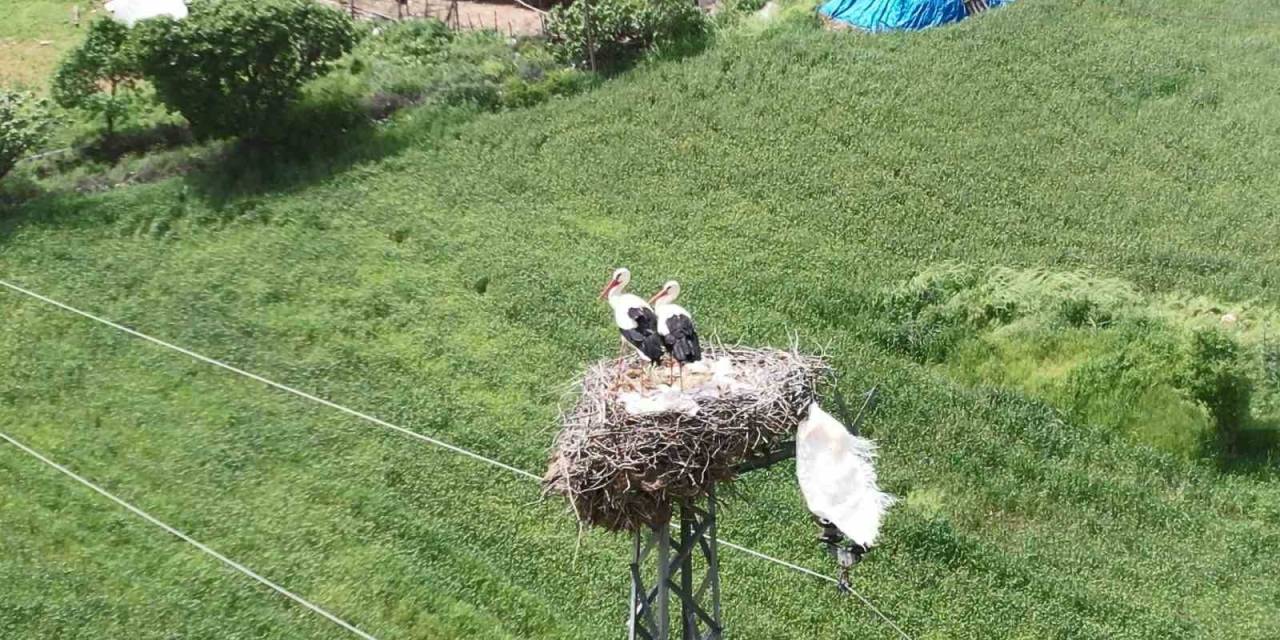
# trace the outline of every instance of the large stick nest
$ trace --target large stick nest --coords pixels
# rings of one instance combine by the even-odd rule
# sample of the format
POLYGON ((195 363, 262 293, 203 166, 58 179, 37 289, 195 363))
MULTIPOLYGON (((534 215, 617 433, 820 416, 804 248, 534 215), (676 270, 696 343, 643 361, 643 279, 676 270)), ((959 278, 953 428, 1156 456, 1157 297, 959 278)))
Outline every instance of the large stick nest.
POLYGON ((706 349, 703 362, 685 369, 683 390, 679 381, 670 384, 666 369, 646 370, 636 358, 602 360, 589 367, 579 385, 581 393, 575 405, 562 415, 562 424, 544 480, 545 492, 566 496, 579 521, 611 530, 634 530, 642 524, 658 525, 669 522, 673 500, 703 497, 714 483, 733 479, 738 463, 767 454, 774 446, 792 437, 829 369, 823 358, 773 349, 721 348, 706 349))

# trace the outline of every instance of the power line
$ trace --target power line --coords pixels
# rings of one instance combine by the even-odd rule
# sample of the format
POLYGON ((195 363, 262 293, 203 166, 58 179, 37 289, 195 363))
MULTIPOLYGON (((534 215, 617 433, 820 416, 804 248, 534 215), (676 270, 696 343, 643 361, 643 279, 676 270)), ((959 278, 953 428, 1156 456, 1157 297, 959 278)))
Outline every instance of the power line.
POLYGON ((66 475, 156 526, 249 577, 309 609, 364 640, 377 640, 377 639, 316 605, 211 548, 107 491, 99 486, 18 441, 5 433, 0 432, 0 438, 47 465, 66 475))
POLYGON ((541 480, 537 475, 440 440, 393 424, 367 414, 338 404, 266 378, 173 344, 150 336, 124 326, 70 306, 37 293, 12 284, 6 281, 0 280, 0 285, 71 312, 200 361, 232 372, 277 389, 395 431, 407 436, 423 441, 535 480, 541 480))
MULTIPOLYGON (((0 285, 22 294, 200 361, 223 369, 293 395, 322 405, 425 442, 511 472, 524 478, 540 481, 541 477, 535 474, 438 439, 410 430, 357 410, 349 408, 201 354, 148 335, 0 279, 0 285)), ((812 570, 722 539, 719 541, 726 546, 778 565, 833 583, 839 582, 835 579, 812 570)), ((906 640, 912 640, 900 627, 862 595, 850 589, 852 593, 906 640)))
MULTIPOLYGON (((726 546, 768 561, 834 584, 839 584, 838 580, 805 567, 791 563, 725 540, 719 539, 720 543, 726 546)), ((848 590, 879 617, 899 634, 904 640, 913 640, 897 624, 866 598, 849 586, 848 590)))

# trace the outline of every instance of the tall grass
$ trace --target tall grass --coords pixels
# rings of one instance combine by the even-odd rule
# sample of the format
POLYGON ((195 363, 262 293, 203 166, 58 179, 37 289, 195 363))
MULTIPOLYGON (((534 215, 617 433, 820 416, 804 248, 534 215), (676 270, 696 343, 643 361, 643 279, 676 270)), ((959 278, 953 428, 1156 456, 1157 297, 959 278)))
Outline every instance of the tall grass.
MULTIPOLYGON (((1018 385, 978 385, 884 345, 881 292, 942 261, 1099 274, 1128 282, 1141 300, 1251 300, 1262 309, 1280 305, 1275 118, 1280 67, 1269 63, 1277 9, 1264 3, 1021 1, 943 30, 881 37, 790 28, 723 37, 698 57, 643 65, 596 90, 567 99, 446 122, 429 108, 408 143, 314 174, 235 180, 206 191, 195 176, 89 195, 50 194, 0 216, 0 275, 279 380, 537 472, 544 462, 563 382, 617 347, 606 311, 591 299, 613 266, 630 266, 643 293, 674 276, 705 333, 734 343, 826 345, 848 394, 879 384, 884 400, 865 427, 882 446, 882 482, 905 502, 887 518, 884 545, 855 570, 856 587, 918 638, 1273 638, 1280 634, 1280 497, 1272 461, 1227 468, 1166 453, 1018 385)), ((382 638, 594 638, 618 634, 626 615, 626 541, 597 533, 579 537, 561 503, 539 503, 536 487, 281 396, 16 297, 0 297, 0 427, 382 638)), ((286 602, 263 594, 7 449, 0 452, 0 635, 7 637, 324 637, 333 631, 286 602)), ((725 617, 735 638, 897 637, 865 608, 817 582, 724 550, 725 617)), ((725 539, 828 570, 786 464, 740 481, 720 523, 725 539)), ((1104 357, 1085 345, 1091 310, 1076 308, 1061 351, 1104 357)))
POLYGON ((1147 296, 1124 281, 1073 272, 1052 272, 1041 269, 978 268, 950 263, 929 269, 885 293, 883 307, 888 321, 881 342, 925 362, 935 362, 950 375, 967 383, 1015 388, 1043 398, 1067 412, 1075 421, 1102 424, 1189 458, 1234 452, 1239 433, 1280 418, 1269 411, 1280 391, 1266 372, 1267 345, 1258 337, 1277 334, 1274 312, 1262 307, 1215 303, 1201 298, 1191 301, 1174 296, 1147 296))

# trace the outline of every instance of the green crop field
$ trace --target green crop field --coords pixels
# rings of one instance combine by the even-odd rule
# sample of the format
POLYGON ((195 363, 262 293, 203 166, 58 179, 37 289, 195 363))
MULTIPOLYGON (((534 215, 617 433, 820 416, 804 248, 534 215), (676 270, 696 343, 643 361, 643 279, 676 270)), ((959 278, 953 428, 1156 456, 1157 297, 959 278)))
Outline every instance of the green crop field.
MULTIPOLYGON (((918 273, 949 263, 1096 274, 1153 298, 1222 300, 1273 318, 1280 299, 1280 1, 1191 0, 1021 0, 950 28, 875 37, 790 23, 726 33, 699 56, 647 63, 584 94, 517 111, 460 115, 424 107, 348 143, 360 152, 262 176, 234 158, 178 178, 91 194, 52 192, 0 211, 0 278, 336 402, 541 474, 566 386, 588 361, 614 354, 617 338, 597 293, 614 266, 628 265, 642 294, 676 277, 704 333, 728 342, 826 349, 847 396, 879 384, 883 400, 865 428, 881 446, 881 483, 903 501, 889 513, 880 545, 854 572, 854 587, 917 639, 1280 638, 1280 480, 1262 406, 1259 443, 1231 465, 1211 450, 1172 452, 1136 437, 1160 423, 1122 432, 1035 389, 913 356, 882 338, 892 328, 880 296, 918 273)), ((379 638, 622 638, 628 585, 624 537, 578 530, 562 502, 541 499, 536 483, 252 382, 7 290, 0 290, 0 430, 379 638)), ((0 638, 339 638, 346 632, 154 527, 9 445, 0 444, 0 638)), ((818 580, 727 548, 722 552, 725 618, 730 638, 899 638, 867 608, 818 580)), ((830 574, 787 463, 737 482, 719 523, 724 539, 830 574)))

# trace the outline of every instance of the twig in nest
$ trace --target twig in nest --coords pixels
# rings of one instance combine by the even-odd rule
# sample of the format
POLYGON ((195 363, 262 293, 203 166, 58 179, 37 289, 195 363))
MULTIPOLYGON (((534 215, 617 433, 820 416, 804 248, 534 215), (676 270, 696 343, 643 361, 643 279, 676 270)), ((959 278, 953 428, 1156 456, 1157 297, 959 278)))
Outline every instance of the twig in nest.
POLYGON ((620 403, 617 385, 618 360, 603 360, 589 367, 579 385, 581 392, 575 405, 561 416, 561 427, 544 480, 544 492, 567 496, 578 521, 610 530, 633 530, 643 523, 660 524, 669 520, 672 500, 703 497, 711 485, 734 478, 735 466, 747 459, 759 457, 791 437, 830 370, 823 357, 803 355, 793 350, 713 347, 704 356, 709 363, 727 359, 739 384, 715 394, 694 394, 697 405, 696 413, 674 410, 633 415, 620 403))

